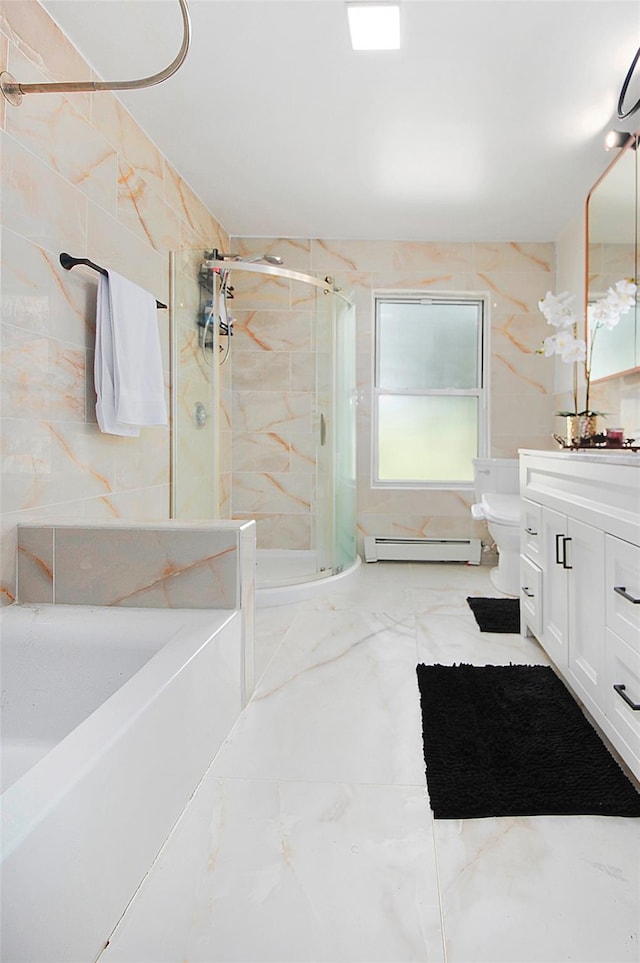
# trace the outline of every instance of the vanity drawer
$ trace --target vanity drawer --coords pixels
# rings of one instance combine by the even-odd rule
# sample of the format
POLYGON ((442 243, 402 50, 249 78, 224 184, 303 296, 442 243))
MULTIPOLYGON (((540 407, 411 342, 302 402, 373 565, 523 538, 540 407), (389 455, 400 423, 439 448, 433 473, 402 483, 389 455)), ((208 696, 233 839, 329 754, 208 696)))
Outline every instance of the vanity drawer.
POLYGON ((607 534, 605 546, 606 584, 606 625, 640 654, 640 547, 607 534))
POLYGON ((520 555, 520 595, 521 621, 526 623, 535 636, 540 639, 542 631, 542 570, 526 556, 520 555))
POLYGON ((522 499, 520 550, 523 555, 540 565, 542 557, 541 542, 542 512, 542 506, 527 499, 522 499))
POLYGON ((635 771, 640 763, 640 709, 634 709, 629 703, 640 706, 640 651, 633 649, 608 628, 606 631, 605 712, 607 719, 612 727, 635 757, 636 762, 635 771), (613 685, 624 686, 622 693, 616 690, 613 685))

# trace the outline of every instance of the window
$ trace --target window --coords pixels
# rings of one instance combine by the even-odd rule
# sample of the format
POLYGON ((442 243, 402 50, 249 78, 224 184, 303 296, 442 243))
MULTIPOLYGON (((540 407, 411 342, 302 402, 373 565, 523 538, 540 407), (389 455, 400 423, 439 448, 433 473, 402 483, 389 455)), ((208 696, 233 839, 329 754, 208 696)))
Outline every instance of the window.
POLYGON ((416 295, 398 296, 377 296, 375 303, 374 454, 373 485, 396 487, 466 487, 473 482, 473 457, 486 455, 486 403, 484 380, 486 341, 484 300, 477 298, 429 298, 416 295))

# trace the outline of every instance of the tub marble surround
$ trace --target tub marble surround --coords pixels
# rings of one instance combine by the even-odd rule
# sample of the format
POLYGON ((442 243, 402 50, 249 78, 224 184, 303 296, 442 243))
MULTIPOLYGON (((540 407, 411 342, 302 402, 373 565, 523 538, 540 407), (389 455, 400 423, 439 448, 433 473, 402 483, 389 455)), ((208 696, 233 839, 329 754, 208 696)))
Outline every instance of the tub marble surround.
POLYGON ((547 664, 546 655, 532 638, 480 633, 465 599, 467 595, 493 596, 488 566, 382 563, 363 565, 349 586, 316 599, 257 612, 257 688, 111 939, 99 963, 218 963, 302 963, 405 963, 416 961, 459 963, 637 963, 640 820, 611 817, 511 817, 468 820, 433 820, 426 797, 416 663, 547 664))
POLYGON ((19 603, 24 604, 48 603, 159 609, 205 609, 236 610, 240 612, 244 666, 244 700, 249 697, 254 685, 253 656, 254 651, 256 542, 254 521, 234 521, 141 523, 121 522, 87 523, 49 520, 40 524, 19 524, 18 529, 17 569, 19 603))

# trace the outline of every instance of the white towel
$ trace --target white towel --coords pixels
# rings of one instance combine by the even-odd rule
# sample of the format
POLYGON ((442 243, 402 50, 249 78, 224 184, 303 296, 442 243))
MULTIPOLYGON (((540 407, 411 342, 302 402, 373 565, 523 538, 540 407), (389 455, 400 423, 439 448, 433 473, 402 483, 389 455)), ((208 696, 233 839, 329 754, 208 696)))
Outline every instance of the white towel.
POLYGON ((138 437, 140 426, 167 424, 163 371, 157 322, 155 298, 148 292, 110 270, 108 277, 100 275, 98 286, 96 324, 96 347, 94 371, 97 400, 96 413, 99 427, 104 433, 138 437))

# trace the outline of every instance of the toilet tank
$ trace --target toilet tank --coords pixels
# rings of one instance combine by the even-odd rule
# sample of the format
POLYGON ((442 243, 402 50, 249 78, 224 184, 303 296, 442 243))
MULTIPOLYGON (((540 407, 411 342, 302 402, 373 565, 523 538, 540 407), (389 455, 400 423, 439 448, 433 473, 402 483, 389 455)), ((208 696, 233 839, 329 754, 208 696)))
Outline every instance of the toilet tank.
POLYGON ((483 494, 488 492, 503 493, 519 493, 519 459, 493 458, 477 458, 473 460, 474 470, 474 484, 477 501, 480 501, 483 494))

